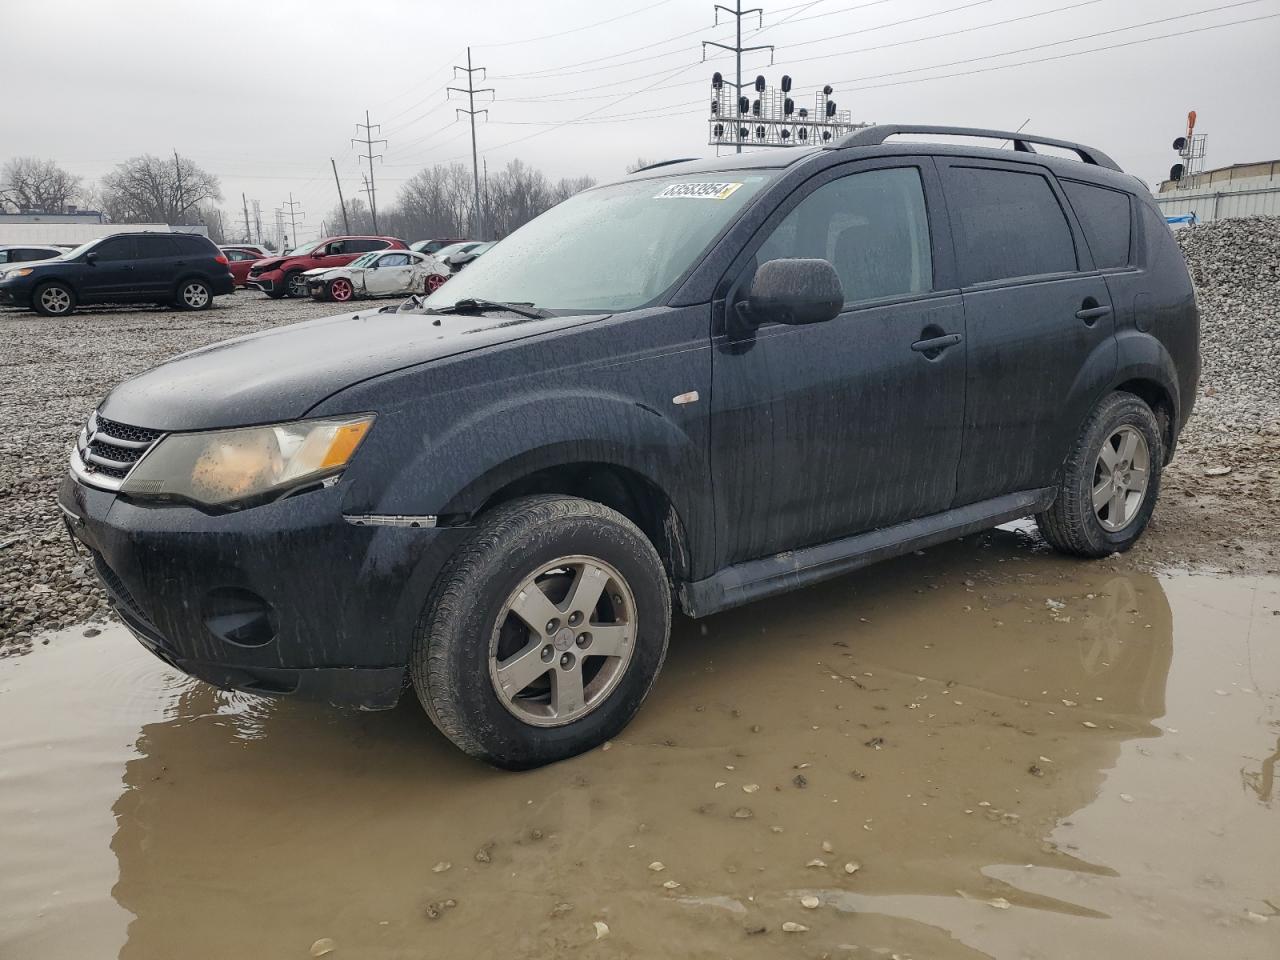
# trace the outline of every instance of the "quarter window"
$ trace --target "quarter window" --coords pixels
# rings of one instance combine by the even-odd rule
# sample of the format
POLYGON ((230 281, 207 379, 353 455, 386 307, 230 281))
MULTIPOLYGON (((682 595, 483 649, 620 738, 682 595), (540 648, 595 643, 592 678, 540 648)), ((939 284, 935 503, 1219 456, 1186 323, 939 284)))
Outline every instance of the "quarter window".
POLYGON ((954 166, 949 170, 948 201, 962 284, 967 285, 989 281, 1076 271, 1077 265, 1070 226, 1048 180, 1038 173, 954 166))
POLYGON ((1125 193, 1082 182, 1061 180, 1063 188, 1082 228, 1096 267, 1100 269, 1123 267, 1129 264, 1131 225, 1129 199, 1125 193))
POLYGON ((847 303, 923 293, 932 289, 932 266, 929 229, 921 178, 915 166, 856 173, 822 185, 807 196, 782 221, 757 253, 757 263, 784 258, 813 258, 829 260, 839 274, 847 303))

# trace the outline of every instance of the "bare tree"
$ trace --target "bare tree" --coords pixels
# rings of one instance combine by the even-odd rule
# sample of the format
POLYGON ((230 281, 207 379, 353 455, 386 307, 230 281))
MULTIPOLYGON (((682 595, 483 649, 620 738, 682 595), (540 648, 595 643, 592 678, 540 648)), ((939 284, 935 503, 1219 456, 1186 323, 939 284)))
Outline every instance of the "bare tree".
POLYGON ((103 178, 101 188, 103 210, 114 222, 125 223, 151 222, 178 225, 203 223, 200 205, 223 199, 218 178, 199 167, 192 160, 175 155, 171 160, 148 155, 138 156, 120 164, 103 178))
POLYGON ((30 157, 17 157, 6 162, 0 175, 0 206, 8 204, 19 210, 46 213, 61 213, 80 193, 80 179, 60 167, 53 161, 30 157))

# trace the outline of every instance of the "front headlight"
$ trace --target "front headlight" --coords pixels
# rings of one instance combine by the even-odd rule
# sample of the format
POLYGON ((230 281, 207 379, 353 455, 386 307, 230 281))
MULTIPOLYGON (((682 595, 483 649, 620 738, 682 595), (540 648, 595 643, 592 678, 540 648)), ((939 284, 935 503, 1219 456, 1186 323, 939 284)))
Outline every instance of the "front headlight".
POLYGON ((5 271, 0 271, 0 279, 9 279, 31 275, 35 271, 31 268, 16 268, 5 271))
POLYGON ((169 434, 128 475, 120 492, 144 496, 181 498, 212 506, 224 506, 265 498, 339 474, 345 468, 374 421, 372 415, 348 418, 334 418, 210 432, 169 434))

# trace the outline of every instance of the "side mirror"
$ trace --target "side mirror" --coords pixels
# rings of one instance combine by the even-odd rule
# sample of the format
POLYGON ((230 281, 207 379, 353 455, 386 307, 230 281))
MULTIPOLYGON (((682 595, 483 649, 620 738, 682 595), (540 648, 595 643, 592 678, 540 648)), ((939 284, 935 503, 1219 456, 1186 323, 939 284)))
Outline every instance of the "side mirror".
POLYGON ((85 256, 85 262, 91 265, 96 264, 98 257, 98 253, 95 251, 90 251, 85 256))
POLYGON ((746 300, 736 304, 737 312, 753 328, 767 322, 797 325, 825 322, 838 316, 844 303, 844 294, 839 276, 830 262, 822 259, 775 259, 762 264, 757 270, 746 300))

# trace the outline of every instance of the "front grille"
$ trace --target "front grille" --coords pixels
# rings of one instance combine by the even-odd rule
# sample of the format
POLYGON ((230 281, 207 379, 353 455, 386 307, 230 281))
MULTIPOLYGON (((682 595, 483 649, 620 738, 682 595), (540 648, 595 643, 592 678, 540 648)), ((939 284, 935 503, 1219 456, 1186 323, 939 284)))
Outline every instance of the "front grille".
POLYGON ((138 460, 148 452, 161 435, 160 431, 128 425, 95 415, 91 415, 77 442, 77 453, 83 473, 90 482, 96 479, 102 485, 117 488, 138 460))

